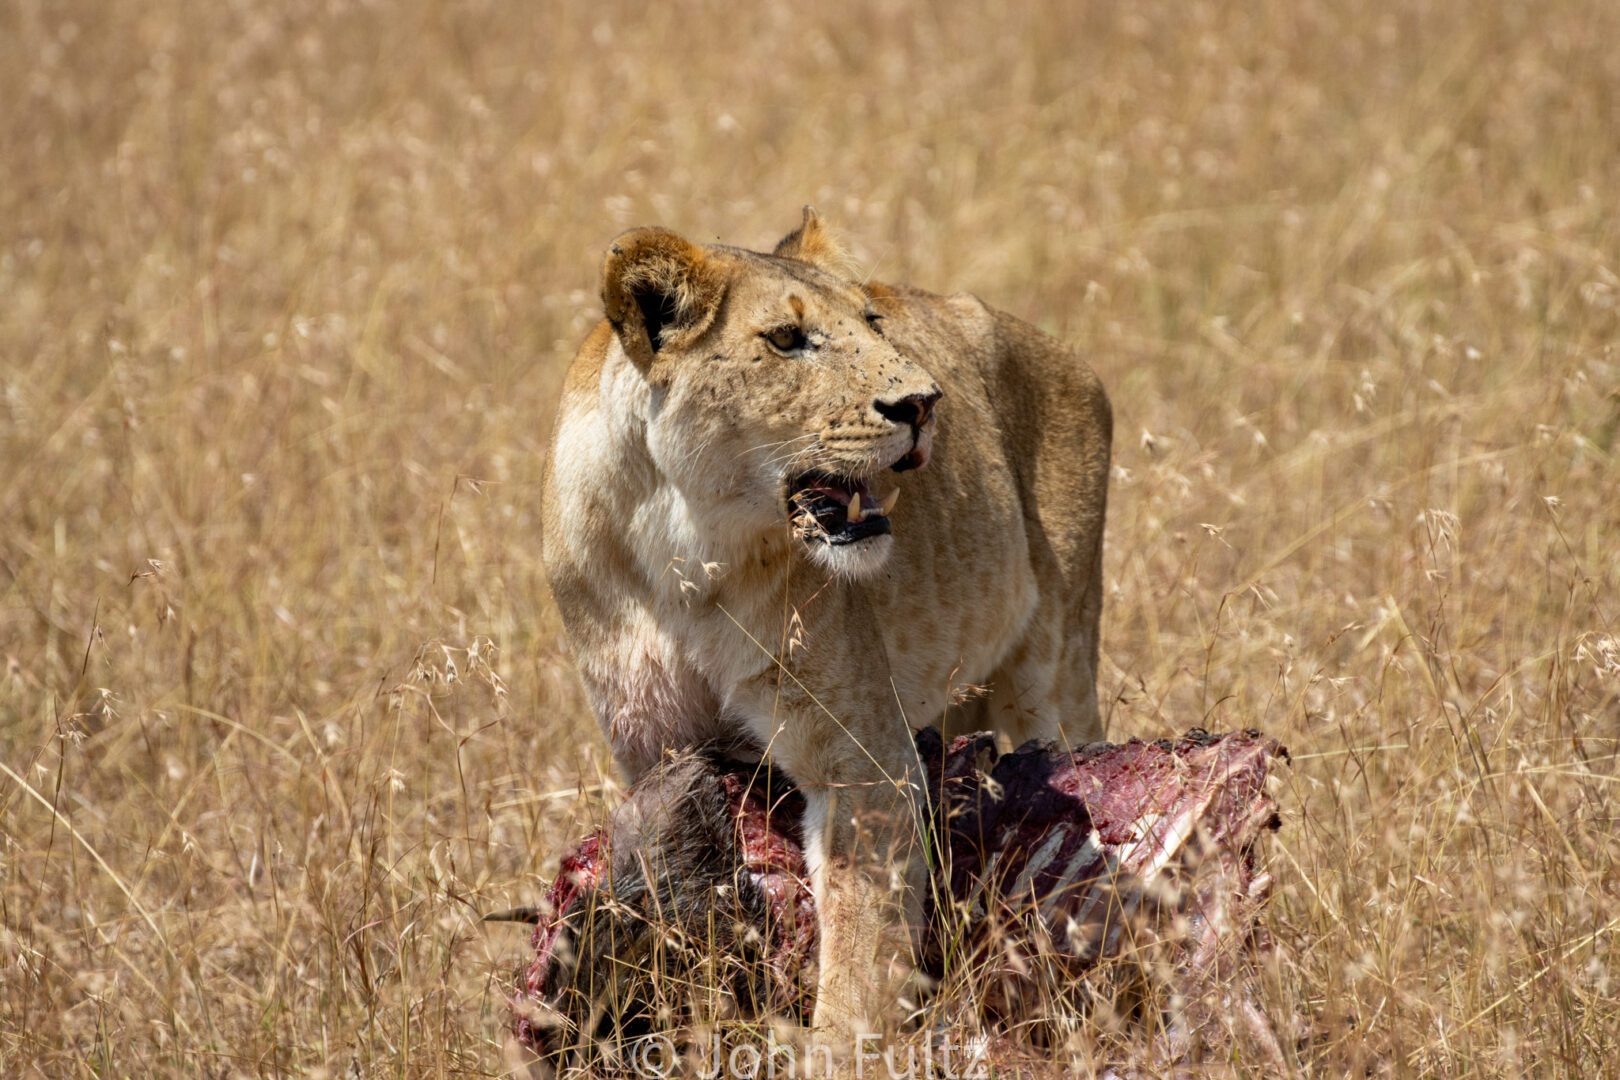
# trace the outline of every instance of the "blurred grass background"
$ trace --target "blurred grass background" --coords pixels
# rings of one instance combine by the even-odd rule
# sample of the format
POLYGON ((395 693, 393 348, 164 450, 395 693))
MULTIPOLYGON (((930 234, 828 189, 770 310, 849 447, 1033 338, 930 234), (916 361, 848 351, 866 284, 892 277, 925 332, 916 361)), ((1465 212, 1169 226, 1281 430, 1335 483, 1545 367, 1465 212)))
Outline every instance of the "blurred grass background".
POLYGON ((1118 420, 1102 654, 1111 736, 1258 726, 1293 748, 1271 921, 1285 956, 1267 987, 1274 1011, 1301 1016, 1298 1064, 1326 1075, 1602 1075, 1620 1058, 1616 753, 1620 751, 1620 454, 1619 7, 1605 0, 1512 4, 1154 3, 497 4, 401 0, 191 4, 18 0, 0 6, 0 824, 0 1071, 7 1075, 498 1074, 507 984, 525 949, 521 930, 478 925, 477 912, 534 901, 563 840, 614 794, 607 758, 562 649, 537 555, 539 482, 554 395, 572 349, 597 317, 596 266, 618 229, 658 222, 700 239, 768 245, 814 202, 879 278, 968 291, 1082 344, 1111 391, 1118 420))

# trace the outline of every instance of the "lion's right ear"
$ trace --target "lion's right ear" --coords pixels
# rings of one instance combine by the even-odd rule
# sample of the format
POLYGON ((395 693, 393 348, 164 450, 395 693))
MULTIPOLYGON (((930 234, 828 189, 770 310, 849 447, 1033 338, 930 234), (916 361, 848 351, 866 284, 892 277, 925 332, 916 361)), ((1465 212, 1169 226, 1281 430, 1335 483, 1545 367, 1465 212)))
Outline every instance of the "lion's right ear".
POLYGON ((782 239, 775 247, 773 254, 811 264, 836 275, 846 275, 852 268, 848 254, 824 224, 815 209, 808 204, 802 208, 802 224, 782 239))
POLYGON ((647 226, 621 234, 611 245, 602 265, 602 295, 605 313, 631 359, 644 369, 650 367, 659 351, 680 338, 692 338, 702 333, 713 319, 724 292, 725 276, 701 247, 665 229, 647 226))

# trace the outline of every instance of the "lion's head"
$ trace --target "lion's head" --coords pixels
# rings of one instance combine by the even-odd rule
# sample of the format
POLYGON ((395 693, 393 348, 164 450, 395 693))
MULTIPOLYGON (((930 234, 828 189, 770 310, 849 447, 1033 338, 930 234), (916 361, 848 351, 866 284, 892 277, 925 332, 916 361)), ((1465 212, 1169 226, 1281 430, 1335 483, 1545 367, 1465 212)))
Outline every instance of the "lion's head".
POLYGON ((623 234, 612 244, 604 263, 602 292, 607 319, 649 388, 646 440, 654 462, 704 533, 744 541, 774 530, 793 530, 813 560, 842 575, 863 576, 880 568, 892 547, 890 512, 899 494, 899 473, 924 466, 931 452, 940 389, 928 372, 901 354, 883 334, 886 299, 840 274, 842 257, 809 207, 802 225, 768 254, 694 243, 666 230, 646 227, 623 234))

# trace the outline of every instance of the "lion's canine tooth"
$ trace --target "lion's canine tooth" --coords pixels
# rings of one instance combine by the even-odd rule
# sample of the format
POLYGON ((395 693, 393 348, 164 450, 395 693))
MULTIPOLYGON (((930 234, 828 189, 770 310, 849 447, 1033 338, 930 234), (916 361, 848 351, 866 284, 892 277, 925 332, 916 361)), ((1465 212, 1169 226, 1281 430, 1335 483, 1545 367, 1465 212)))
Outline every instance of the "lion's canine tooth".
POLYGON ((858 493, 853 493, 847 506, 848 521, 852 523, 859 522, 862 518, 860 503, 860 497, 858 493))
POLYGON ((896 487, 880 500, 879 509, 881 514, 885 516, 889 515, 897 503, 900 489, 896 487))

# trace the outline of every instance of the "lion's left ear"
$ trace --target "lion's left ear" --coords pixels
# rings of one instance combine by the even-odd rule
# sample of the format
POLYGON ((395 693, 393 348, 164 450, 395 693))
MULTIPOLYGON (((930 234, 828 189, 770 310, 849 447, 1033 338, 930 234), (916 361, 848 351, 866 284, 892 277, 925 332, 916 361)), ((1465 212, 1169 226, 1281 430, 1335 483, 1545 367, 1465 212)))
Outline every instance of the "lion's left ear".
POLYGON ((777 244, 773 252, 777 256, 809 263, 831 273, 842 275, 848 270, 849 257, 827 228, 823 225, 820 217, 812 206, 806 205, 803 209, 803 219, 801 225, 777 244))
POLYGON ((672 341, 691 340, 705 331, 714 318, 725 290, 725 275, 703 248, 662 227, 643 227, 621 234, 612 244, 602 264, 602 295, 605 313, 629 356, 644 371, 650 369, 658 352, 672 341))

